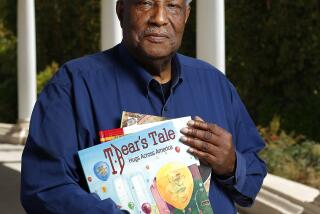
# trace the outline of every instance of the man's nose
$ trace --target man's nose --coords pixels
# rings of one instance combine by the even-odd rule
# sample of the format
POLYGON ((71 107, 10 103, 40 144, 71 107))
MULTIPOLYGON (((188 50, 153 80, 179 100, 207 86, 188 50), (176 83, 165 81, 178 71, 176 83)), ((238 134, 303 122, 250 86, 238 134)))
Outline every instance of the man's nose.
POLYGON ((167 12, 164 6, 160 5, 156 7, 155 6, 150 22, 158 26, 162 26, 167 24, 168 22, 167 12))

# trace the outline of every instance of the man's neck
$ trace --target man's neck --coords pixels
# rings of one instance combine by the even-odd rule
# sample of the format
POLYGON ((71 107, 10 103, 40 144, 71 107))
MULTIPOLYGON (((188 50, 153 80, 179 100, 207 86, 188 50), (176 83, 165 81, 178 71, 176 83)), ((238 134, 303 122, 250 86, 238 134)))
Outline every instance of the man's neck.
POLYGON ((140 65, 146 69, 146 71, 150 73, 154 78, 157 81, 161 84, 168 82, 171 80, 172 75, 172 55, 167 56, 167 57, 156 59, 152 58, 148 58, 140 56, 139 55, 136 51, 135 55, 130 49, 128 49, 131 53, 134 58, 138 61, 140 65))
POLYGON ((155 60, 153 59, 152 61, 143 63, 143 65, 148 72, 153 76, 155 80, 162 84, 170 81, 172 76, 172 71, 171 60, 172 62, 171 56, 170 58, 163 60, 164 59, 159 60, 155 60))

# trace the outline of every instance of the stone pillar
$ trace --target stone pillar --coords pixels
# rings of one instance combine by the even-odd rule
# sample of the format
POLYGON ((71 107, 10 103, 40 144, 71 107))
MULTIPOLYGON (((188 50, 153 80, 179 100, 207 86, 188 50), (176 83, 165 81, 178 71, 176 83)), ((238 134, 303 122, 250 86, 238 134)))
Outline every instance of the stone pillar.
POLYGON ((101 50, 105 50, 108 49, 121 42, 122 38, 122 31, 116 12, 116 0, 101 0, 101 50))
POLYGON ((196 19, 197 26, 196 33, 197 31, 197 56, 198 58, 208 62, 213 65, 225 74, 225 21, 224 4, 224 0, 197 0, 197 21, 196 19))

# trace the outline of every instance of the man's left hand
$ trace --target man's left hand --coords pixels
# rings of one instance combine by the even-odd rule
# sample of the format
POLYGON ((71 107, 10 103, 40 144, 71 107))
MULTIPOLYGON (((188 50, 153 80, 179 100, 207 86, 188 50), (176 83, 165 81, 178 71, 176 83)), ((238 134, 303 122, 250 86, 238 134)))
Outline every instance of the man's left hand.
POLYGON ((236 156, 234 146, 232 142, 232 135, 228 132, 222 128, 215 124, 211 124, 204 121, 200 118, 196 116, 196 119, 188 122, 188 127, 181 129, 181 133, 185 135, 179 139, 186 145, 190 146, 189 152, 199 158, 200 161, 205 163, 211 166, 215 175, 223 178, 226 177, 230 177, 234 175, 235 166, 236 160, 236 156))

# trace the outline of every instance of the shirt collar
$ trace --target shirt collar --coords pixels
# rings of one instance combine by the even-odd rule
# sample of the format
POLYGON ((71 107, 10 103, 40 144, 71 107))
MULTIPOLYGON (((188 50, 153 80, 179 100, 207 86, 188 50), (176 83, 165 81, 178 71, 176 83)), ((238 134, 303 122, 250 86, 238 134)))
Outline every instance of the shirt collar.
MULTIPOLYGON (((128 69, 130 69, 129 72, 134 72, 138 78, 141 84, 141 86, 146 95, 149 93, 150 89, 150 85, 154 79, 152 75, 143 68, 132 56, 128 50, 123 43, 120 43, 118 47, 118 52, 120 59, 123 63, 127 65, 128 69)), ((178 86, 179 83, 182 82, 183 78, 183 73, 181 64, 177 53, 173 56, 172 65, 173 70, 172 81, 172 89, 178 86)))
POLYGON ((183 80, 184 74, 183 67, 181 66, 181 62, 178 54, 175 54, 172 59, 172 68, 173 72, 172 79, 172 88, 174 88, 178 86, 183 80))

